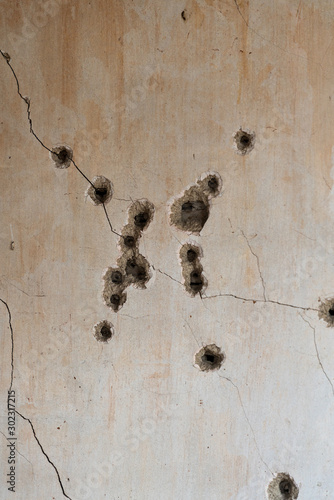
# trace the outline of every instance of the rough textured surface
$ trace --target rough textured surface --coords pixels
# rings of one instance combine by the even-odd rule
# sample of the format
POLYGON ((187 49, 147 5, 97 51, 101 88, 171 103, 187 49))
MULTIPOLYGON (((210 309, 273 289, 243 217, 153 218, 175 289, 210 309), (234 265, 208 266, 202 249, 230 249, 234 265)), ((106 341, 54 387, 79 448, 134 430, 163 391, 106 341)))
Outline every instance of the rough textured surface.
POLYGON ((1 1, 1 49, 12 57, 0 57, 1 174, 0 297, 8 306, 0 302, 1 434, 0 498, 20 500, 51 499, 96 500, 112 499, 131 500, 265 500, 269 483, 280 472, 293 476, 303 500, 326 500, 334 497, 334 361, 334 333, 318 315, 319 302, 334 297, 334 187, 333 125, 334 121, 333 64, 334 7, 330 0, 171 0, 1 1), (209 284, 204 294, 193 297, 184 292, 178 252, 189 236, 170 224, 167 202, 194 184, 207 171, 221 175, 223 194, 209 200, 210 215, 193 239, 204 249, 201 264, 209 284), (133 200, 149 199, 155 206, 154 219, 140 237, 139 251, 149 264, 151 276, 144 289, 126 288, 127 300, 117 313, 103 301, 104 269, 115 267, 120 256, 119 238, 133 200), (6 400, 11 381, 13 328, 13 384, 16 396, 17 471, 15 496, 7 491, 8 427, 6 400), (202 372, 194 366, 194 354, 210 343, 219 346, 227 357, 219 370, 202 372), (109 204, 92 205, 84 193, 95 175, 111 180, 115 192, 109 204), (49 152, 55 145, 70 145, 74 162, 66 169, 55 168, 49 152), (255 147, 246 155, 236 153, 234 138, 239 129, 256 133, 255 147), (107 319, 116 331, 108 343, 96 342, 93 326, 107 319), (19 82, 19 89, 7 61, 11 63, 19 82), (30 118, 39 141, 30 131, 30 118))

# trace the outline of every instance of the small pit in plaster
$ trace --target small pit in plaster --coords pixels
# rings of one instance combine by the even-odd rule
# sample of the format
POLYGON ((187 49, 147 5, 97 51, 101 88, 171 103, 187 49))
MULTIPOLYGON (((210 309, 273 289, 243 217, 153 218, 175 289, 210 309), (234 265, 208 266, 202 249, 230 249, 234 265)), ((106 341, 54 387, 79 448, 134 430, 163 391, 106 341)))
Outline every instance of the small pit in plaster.
POLYGON ((220 369, 221 366, 225 358, 224 353, 222 353, 220 348, 214 344, 210 344, 200 349, 195 355, 195 365, 202 371, 212 371, 220 369))
POLYGON ((99 205, 108 203, 111 199, 113 195, 113 189, 112 184, 110 180, 103 176, 95 176, 92 181, 93 185, 89 185, 86 191, 86 195, 90 198, 94 205, 99 205))
POLYGON ((105 320, 98 323, 94 326, 94 336, 97 341, 105 343, 109 342, 112 337, 114 334, 114 328, 112 324, 106 320, 105 320))
POLYGON ((269 483, 267 490, 267 496, 268 500, 293 500, 297 499, 299 494, 299 490, 294 480, 289 474, 285 473, 278 473, 274 479, 269 483))
POLYGON ((56 168, 63 169, 67 168, 70 166, 73 155, 73 151, 72 150, 69 146, 65 145, 59 145, 52 148, 52 152, 50 152, 50 156, 56 168))
POLYGON ((247 154, 251 151, 253 150, 255 143, 255 133, 253 132, 248 131, 240 129, 241 130, 238 130, 234 136, 234 142, 236 150, 239 154, 243 155, 247 154))
POLYGON ((318 313, 319 318, 327 323, 327 327, 334 327, 334 298, 330 298, 332 299, 326 299, 323 301, 321 301, 318 313))

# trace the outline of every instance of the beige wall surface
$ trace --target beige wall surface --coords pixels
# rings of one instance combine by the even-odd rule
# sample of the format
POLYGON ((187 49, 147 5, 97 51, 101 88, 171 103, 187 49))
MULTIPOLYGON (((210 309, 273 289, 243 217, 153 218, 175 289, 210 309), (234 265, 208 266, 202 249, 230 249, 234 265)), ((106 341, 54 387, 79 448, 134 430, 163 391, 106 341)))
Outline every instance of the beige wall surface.
POLYGON ((1 0, 0 112, 1 142, 0 263, 1 467, 0 498, 4 500, 104 500, 285 500, 334 499, 334 318, 334 183, 334 3, 328 0, 1 0), (112 200, 92 203, 100 175, 112 182, 112 200), (73 159, 62 165, 60 156, 49 154, 56 146, 72 148, 73 159), (151 219, 140 228, 134 222, 145 206, 151 219), (112 273, 118 269, 124 285, 112 283, 112 273), (125 248, 125 236, 134 236, 135 248, 125 248), (189 248, 195 249, 195 262, 187 258, 189 248), (99 331, 101 321, 111 336, 99 331))

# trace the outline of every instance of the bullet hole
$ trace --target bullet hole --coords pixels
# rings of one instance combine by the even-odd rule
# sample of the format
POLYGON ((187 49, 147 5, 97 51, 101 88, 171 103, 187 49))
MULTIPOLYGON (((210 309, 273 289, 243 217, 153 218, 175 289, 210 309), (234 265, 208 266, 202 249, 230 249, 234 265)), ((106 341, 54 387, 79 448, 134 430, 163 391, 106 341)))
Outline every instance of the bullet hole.
POLYGON ((119 306, 121 298, 120 297, 118 294, 112 294, 110 298, 110 302, 112 305, 119 306))
POLYGON ((113 195, 113 188, 110 180, 102 176, 95 176, 92 181, 92 185, 89 185, 86 191, 86 195, 90 198, 94 205, 99 205, 108 203, 111 199, 113 195))
POLYGON ((213 176, 208 179, 208 188, 212 191, 216 191, 218 187, 218 181, 216 177, 213 176))
POLYGON ((171 207, 170 218, 171 225, 174 225, 180 229, 192 233, 199 233, 203 228, 209 216, 209 203, 208 198, 195 186, 187 190, 182 198, 176 199, 171 207))
POLYGON ((327 327, 334 327, 334 298, 330 298, 332 299, 325 299, 325 300, 321 302, 318 312, 319 319, 323 320, 327 323, 327 327))
POLYGON ((186 9, 182 11, 181 16, 184 21, 187 21, 188 17, 189 17, 186 9))
POLYGON ((144 267, 137 264, 134 258, 133 260, 128 260, 127 264, 126 265, 125 271, 127 275, 132 277, 137 281, 143 281, 147 279, 146 271, 144 267))
POLYGON ((132 203, 128 211, 128 224, 130 225, 134 224, 136 228, 141 231, 146 230, 153 218, 154 214, 154 207, 152 203, 145 199, 141 200, 138 200, 132 203))
POLYGON ((222 187, 222 180, 220 175, 216 172, 205 172, 200 178, 197 182, 198 186, 205 195, 210 199, 215 197, 219 195, 221 191, 222 187))
POLYGON ((136 215, 135 214, 134 221, 135 225, 142 230, 144 229, 149 219, 149 213, 147 212, 142 212, 136 215))
POLYGON ((124 290, 127 286, 125 282, 124 275, 120 268, 108 268, 105 273, 103 277, 104 282, 103 297, 105 304, 109 307, 116 313, 123 305, 126 301, 127 296, 124 290))
POLYGON ((248 153, 254 148, 255 140, 255 133, 251 133, 251 132, 240 129, 241 130, 238 130, 234 136, 234 141, 236 149, 238 153, 244 155, 248 153))
POLYGON ((203 281, 202 277, 201 272, 196 270, 196 271, 191 272, 190 277, 190 282, 189 284, 192 290, 196 293, 200 292, 202 290, 203 286, 203 281))
POLYGON ((102 203, 104 203, 108 195, 108 191, 107 188, 103 187, 105 188, 96 188, 95 191, 96 196, 98 200, 102 203))
POLYGON ((221 192, 222 182, 220 175, 214 172, 206 172, 197 181, 197 183, 191 186, 183 192, 183 194, 175 198, 169 202, 169 218, 170 224, 183 231, 195 234, 199 234, 203 228, 209 217, 210 211, 210 199, 217 196, 221 192))
POLYGON ((136 244, 136 241, 134 237, 132 236, 127 236, 125 237, 124 238, 124 245, 129 248, 134 248, 136 244))
POLYGON ((114 293, 110 295, 109 300, 108 302, 107 300, 107 305, 112 308, 113 311, 116 312, 123 306, 126 301, 126 293, 114 293))
POLYGON ((221 352, 221 348, 218 347, 214 344, 210 344, 200 349, 195 355, 195 365, 202 371, 211 371, 218 370, 221 366, 225 358, 225 354, 221 352))
POLYGON ((199 261, 203 254, 202 249, 196 243, 187 243, 182 246, 179 253, 182 269, 182 273, 184 285, 187 292, 193 297, 197 294, 202 291, 207 284, 206 280, 202 273, 203 269, 199 261))
POLYGON ((190 248, 187 252, 187 258, 188 262, 192 263, 193 262, 197 259, 198 255, 196 251, 192 248, 190 248))
POLYGON ((111 273, 111 281, 115 284, 122 284, 123 282, 123 276, 121 272, 116 270, 111 273))
POLYGON ((114 334, 114 328, 112 324, 106 320, 104 320, 94 326, 94 337, 95 337, 97 341, 107 343, 111 339, 114 334))
POLYGON ((299 494, 299 490, 295 482, 292 477, 285 473, 279 473, 269 484, 267 490, 267 494, 268 500, 293 500, 297 499, 299 494))
POLYGON ((60 146, 55 146, 50 154, 51 158, 53 161, 56 168, 64 169, 69 167, 70 166, 73 155, 73 151, 72 150, 69 146, 62 145, 60 146))

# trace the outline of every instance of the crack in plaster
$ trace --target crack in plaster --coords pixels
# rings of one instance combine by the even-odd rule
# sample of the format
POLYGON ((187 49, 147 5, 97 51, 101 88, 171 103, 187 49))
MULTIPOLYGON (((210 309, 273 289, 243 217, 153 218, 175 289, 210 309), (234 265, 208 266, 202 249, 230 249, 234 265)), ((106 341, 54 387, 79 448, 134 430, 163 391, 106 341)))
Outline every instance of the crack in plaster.
POLYGON ((11 321, 11 313, 8 305, 4 300, 0 298, 0 300, 5 306, 7 310, 8 316, 9 325, 11 334, 11 371, 10 382, 9 393, 12 389, 14 373, 14 336, 13 329, 11 321))
POLYGON ((265 461, 262 456, 259 448, 254 430, 247 414, 241 397, 240 391, 238 387, 230 378, 217 374, 219 378, 220 378, 227 381, 236 389, 238 396, 239 401, 245 418, 251 430, 256 448, 261 461, 265 467, 269 470, 272 475, 273 476, 274 476, 273 472, 265 461))
POLYGON ((321 360, 318 348, 316 337, 316 331, 315 327, 313 327, 309 321, 300 314, 299 314, 303 321, 308 324, 311 329, 313 330, 313 339, 317 357, 320 366, 322 371, 329 383, 331 387, 333 395, 334 397, 334 386, 327 373, 325 369, 321 360))
MULTIPOLYGON (((30 98, 22 95, 18 78, 15 72, 13 67, 10 62, 10 57, 8 53, 4 52, 0 49, 0 52, 10 69, 15 79, 17 87, 17 92, 20 98, 25 102, 26 106, 27 116, 30 128, 30 132, 44 149, 45 149, 50 153, 56 154, 55 152, 43 143, 43 142, 34 131, 33 126, 31 115, 31 106, 30 98)), ((69 158, 70 162, 73 164, 76 169, 88 182, 92 187, 95 191, 95 186, 91 181, 78 166, 73 159, 74 158, 69 158)), ((105 206, 105 202, 102 203, 107 220, 112 233, 117 234, 115 235, 120 236, 113 228, 105 206)))
POLYGON ((313 311, 318 312, 318 309, 309 307, 304 307, 272 300, 270 299, 263 300, 265 299, 257 299, 241 297, 230 293, 220 293, 215 295, 209 296, 202 296, 203 300, 206 299, 210 299, 220 297, 229 297, 244 301, 245 302, 252 302, 255 304, 256 302, 263 303, 269 303, 282 306, 284 307, 288 307, 305 311, 313 311))
POLYGON ((256 258, 258 271, 259 273, 262 284, 264 301, 267 301, 266 295, 266 291, 265 282, 261 271, 259 258, 257 254, 256 255, 252 248, 252 247, 250 244, 248 239, 243 230, 241 230, 241 233, 244 238, 246 241, 248 247, 253 256, 256 258))
MULTIPOLYGON (((30 419, 26 417, 15 409, 15 413, 19 415, 23 419, 29 422, 35 438, 42 452, 46 457, 49 463, 52 465, 56 472, 61 489, 64 496, 70 500, 73 500, 65 492, 59 473, 56 467, 45 452, 41 444, 36 435, 35 430, 32 423, 30 419)), ((0 301, 4 304, 6 308, 8 313, 8 317, 9 325, 11 333, 11 380, 9 389, 9 393, 12 389, 14 376, 14 333, 11 321, 11 313, 10 309, 8 305, 4 300, 0 298, 0 301)), ((20 452, 17 452, 21 455, 25 458, 20 452)), ((29 460, 25 459, 31 464, 29 460)), ((5 435, 0 431, 5 437, 5 435)))
POLYGON ((66 493, 63 486, 58 470, 55 465, 50 459, 46 453, 37 436, 33 425, 30 419, 26 417, 22 414, 19 411, 15 410, 15 414, 16 412, 21 418, 25 420, 29 423, 33 433, 34 437, 40 448, 47 460, 55 470, 58 480, 60 486, 64 497, 68 498, 69 500, 73 500, 66 493))

